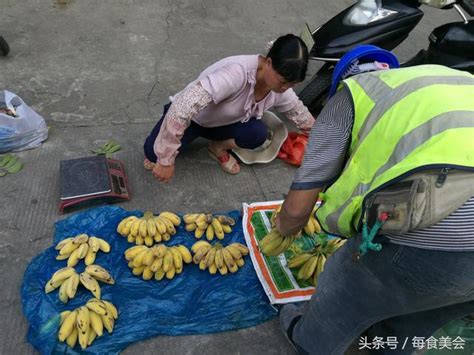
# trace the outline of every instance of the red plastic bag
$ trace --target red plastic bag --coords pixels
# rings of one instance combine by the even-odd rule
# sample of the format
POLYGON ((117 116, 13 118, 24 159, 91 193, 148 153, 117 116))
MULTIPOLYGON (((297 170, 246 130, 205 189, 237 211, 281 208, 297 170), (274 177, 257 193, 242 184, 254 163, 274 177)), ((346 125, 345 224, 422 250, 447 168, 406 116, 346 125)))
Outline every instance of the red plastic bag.
POLYGON ((281 147, 279 152, 277 156, 288 163, 296 166, 300 166, 302 162, 308 140, 308 136, 307 135, 295 132, 290 132, 287 138, 281 147))

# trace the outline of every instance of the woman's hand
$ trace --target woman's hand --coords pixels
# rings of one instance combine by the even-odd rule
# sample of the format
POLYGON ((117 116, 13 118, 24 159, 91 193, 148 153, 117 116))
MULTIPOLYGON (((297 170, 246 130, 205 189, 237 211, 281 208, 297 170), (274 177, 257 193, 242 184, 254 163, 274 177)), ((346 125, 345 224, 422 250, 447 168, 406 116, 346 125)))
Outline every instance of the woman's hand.
POLYGON ((158 163, 156 163, 154 168, 153 168, 152 172, 155 178, 156 178, 160 181, 165 183, 169 182, 174 174, 175 169, 175 165, 174 164, 169 166, 164 166, 158 163))

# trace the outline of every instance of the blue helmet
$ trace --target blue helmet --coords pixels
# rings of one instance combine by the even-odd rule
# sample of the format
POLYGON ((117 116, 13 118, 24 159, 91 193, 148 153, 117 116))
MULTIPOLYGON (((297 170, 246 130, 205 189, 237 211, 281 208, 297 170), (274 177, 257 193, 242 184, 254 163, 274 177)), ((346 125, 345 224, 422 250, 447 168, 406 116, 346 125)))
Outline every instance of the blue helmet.
POLYGON ((361 72, 382 69, 395 68, 399 68, 399 62, 396 56, 392 52, 373 45, 360 45, 346 53, 339 61, 335 67, 332 78, 332 82, 328 97, 332 97, 336 91, 337 87, 341 80, 350 75, 353 75, 361 72), (375 65, 370 64, 369 67, 364 68, 364 64, 357 64, 360 62, 364 63, 371 62, 378 62, 377 64, 383 67, 378 67, 375 65))

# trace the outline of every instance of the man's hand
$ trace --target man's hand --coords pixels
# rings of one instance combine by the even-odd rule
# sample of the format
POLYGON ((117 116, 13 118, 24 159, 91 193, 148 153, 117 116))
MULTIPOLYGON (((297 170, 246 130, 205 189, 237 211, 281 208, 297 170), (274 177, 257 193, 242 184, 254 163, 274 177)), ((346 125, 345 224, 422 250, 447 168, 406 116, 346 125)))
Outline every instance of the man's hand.
POLYGON ((308 190, 290 190, 283 204, 280 212, 275 219, 275 225, 278 231, 283 235, 292 235, 298 233, 306 224, 317 200, 319 194, 322 190, 322 188, 315 188, 308 190))
POLYGON ((158 163, 156 163, 154 168, 153 168, 152 172, 155 178, 156 178, 160 181, 165 183, 169 182, 174 174, 175 169, 175 165, 174 164, 169 166, 164 166, 158 163))

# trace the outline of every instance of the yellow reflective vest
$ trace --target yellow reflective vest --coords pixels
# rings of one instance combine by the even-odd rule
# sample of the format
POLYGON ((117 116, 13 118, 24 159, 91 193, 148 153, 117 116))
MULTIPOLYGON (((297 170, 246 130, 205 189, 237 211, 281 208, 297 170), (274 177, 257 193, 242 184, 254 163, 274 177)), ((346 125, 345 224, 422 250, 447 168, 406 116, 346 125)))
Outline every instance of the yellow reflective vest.
POLYGON ((474 76, 468 73, 437 65, 424 65, 413 67, 361 74, 345 80, 344 85, 350 90, 354 107, 354 121, 347 161, 339 178, 321 195, 323 202, 316 215, 323 229, 330 233, 351 238, 359 231, 366 198, 371 194, 409 175, 424 169, 443 168, 451 168, 469 170, 474 169, 474 76))

